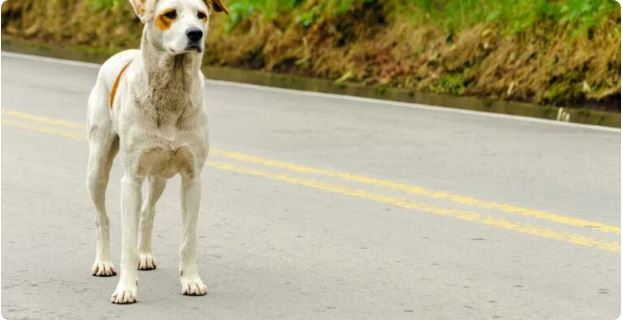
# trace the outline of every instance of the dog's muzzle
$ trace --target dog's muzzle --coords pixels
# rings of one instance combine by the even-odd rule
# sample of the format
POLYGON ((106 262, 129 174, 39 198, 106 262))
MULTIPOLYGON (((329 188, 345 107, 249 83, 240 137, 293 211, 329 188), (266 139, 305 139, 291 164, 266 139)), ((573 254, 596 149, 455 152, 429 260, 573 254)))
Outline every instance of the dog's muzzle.
POLYGON ((196 51, 200 52, 203 50, 201 41, 203 37, 203 32, 200 28, 192 27, 194 28, 190 28, 186 31, 186 35, 188 39, 188 44, 186 48, 188 50, 198 50, 196 51))

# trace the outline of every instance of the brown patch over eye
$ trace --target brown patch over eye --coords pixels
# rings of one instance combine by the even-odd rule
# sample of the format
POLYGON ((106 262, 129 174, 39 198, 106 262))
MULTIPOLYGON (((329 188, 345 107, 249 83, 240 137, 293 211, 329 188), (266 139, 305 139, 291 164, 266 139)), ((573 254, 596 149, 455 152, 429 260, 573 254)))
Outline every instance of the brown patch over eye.
POLYGON ((175 9, 170 9, 165 11, 157 17, 155 21, 156 27, 163 31, 169 29, 174 21, 177 17, 177 13, 175 9))

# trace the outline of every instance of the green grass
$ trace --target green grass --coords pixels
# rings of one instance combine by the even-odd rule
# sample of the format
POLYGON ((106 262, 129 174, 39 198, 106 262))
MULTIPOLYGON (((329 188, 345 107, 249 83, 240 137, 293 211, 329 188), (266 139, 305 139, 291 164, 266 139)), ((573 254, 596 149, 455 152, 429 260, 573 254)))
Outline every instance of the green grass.
POLYGON ((528 30, 533 27, 539 22, 547 21, 563 24, 570 24, 578 28, 580 32, 586 32, 614 11, 620 9, 615 0, 561 0, 557 1, 547 0, 230 0, 229 4, 232 10, 229 20, 231 30, 242 20, 252 15, 258 14, 270 19, 274 19, 281 14, 295 14, 299 22, 305 26, 310 26, 324 15, 341 15, 353 7, 361 4, 378 2, 384 5, 387 15, 391 17, 409 17, 415 25, 421 25, 433 23, 445 27, 447 31, 452 32, 483 22, 495 23, 505 30, 511 33, 518 33, 528 30))
POLYGON ((243 20, 253 15, 260 15, 270 20, 276 19, 279 15, 286 14, 294 14, 297 22, 306 27, 313 25, 320 17, 328 15, 340 15, 346 12, 355 4, 361 2, 369 2, 372 0, 233 0, 228 2, 230 10, 230 14, 228 18, 228 30, 232 30, 243 20))
POLYGON ((464 94, 465 88, 465 82, 463 74, 458 73, 456 74, 446 74, 440 77, 430 88, 433 93, 451 94, 460 95, 464 94))
POLYGON ((93 11, 98 11, 108 9, 110 9, 114 7, 119 5, 124 4, 125 0, 88 0, 88 2, 93 11))
MULTIPOLYGON (((378 2, 385 7, 387 16, 395 18, 407 16, 417 26, 432 23, 443 27, 451 33, 482 22, 496 23, 502 29, 510 33, 520 33, 530 29, 540 22, 554 22, 560 24, 569 24, 575 27, 578 34, 585 34, 614 11, 620 10, 617 2, 613 0, 230 0, 226 2, 230 8, 227 29, 232 30, 241 22, 250 16, 259 15, 269 20, 273 20, 284 14, 294 14, 296 21, 305 27, 309 27, 326 16, 338 16, 347 12, 354 6, 378 2)), ((97 11, 111 8, 118 5, 124 4, 127 0, 88 0, 93 10, 97 11)))
POLYGON ((555 22, 561 24, 570 24, 585 31, 593 27, 602 19, 607 18, 609 14, 618 9, 618 4, 612 0, 564 0, 560 1, 542 0, 450 0, 446 1, 432 0, 403 0, 398 2, 406 9, 412 12, 416 23, 428 23, 436 21, 442 21, 444 25, 450 32, 482 22, 490 22, 498 24, 504 29, 513 33, 523 32, 533 27, 539 22, 555 22))
POLYGON ((305 0, 240 0, 236 1, 230 1, 228 4, 230 10, 230 14, 228 18, 227 30, 231 30, 243 20, 252 15, 256 14, 260 14, 269 19, 274 19, 281 12, 292 9, 300 4, 305 0))

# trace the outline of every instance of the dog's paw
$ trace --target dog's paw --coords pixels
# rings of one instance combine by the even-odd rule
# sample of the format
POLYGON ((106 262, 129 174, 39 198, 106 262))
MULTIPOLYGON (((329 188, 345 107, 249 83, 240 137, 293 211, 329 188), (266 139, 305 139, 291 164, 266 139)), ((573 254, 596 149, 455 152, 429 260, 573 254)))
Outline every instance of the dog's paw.
POLYGON ((129 287, 121 286, 117 286, 117 288, 111 296, 111 302, 115 304, 131 304, 137 302, 137 286, 127 286, 129 287))
POLYGON ((202 296, 207 294, 207 286, 203 283, 199 277, 182 277, 181 280, 182 288, 181 292, 183 295, 194 296, 202 296))
POLYGON ((96 260, 93 265, 91 271, 91 272, 93 276, 104 277, 116 276, 116 271, 114 265, 111 261, 96 260))
POLYGON ((138 271, 139 270, 152 270, 156 269, 156 263, 151 253, 139 253, 138 271))

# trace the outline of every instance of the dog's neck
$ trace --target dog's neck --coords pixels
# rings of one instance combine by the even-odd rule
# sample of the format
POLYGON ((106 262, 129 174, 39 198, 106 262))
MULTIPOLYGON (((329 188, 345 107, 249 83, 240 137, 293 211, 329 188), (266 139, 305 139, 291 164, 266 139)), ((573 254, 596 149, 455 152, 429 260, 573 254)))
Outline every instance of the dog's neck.
POLYGON ((148 91, 144 97, 148 107, 145 111, 152 113, 158 127, 172 125, 178 125, 188 107, 193 106, 193 97, 202 94, 203 86, 201 84, 200 69, 202 57, 202 53, 192 53, 173 55, 157 45, 149 39, 148 28, 144 30, 141 45, 141 49, 148 91))
POLYGON ((189 92, 193 87, 196 81, 200 81, 199 72, 203 55, 202 53, 190 53, 174 55, 169 52, 165 49, 160 47, 150 40, 148 28, 145 28, 141 42, 141 50, 149 87, 162 93, 189 92))

